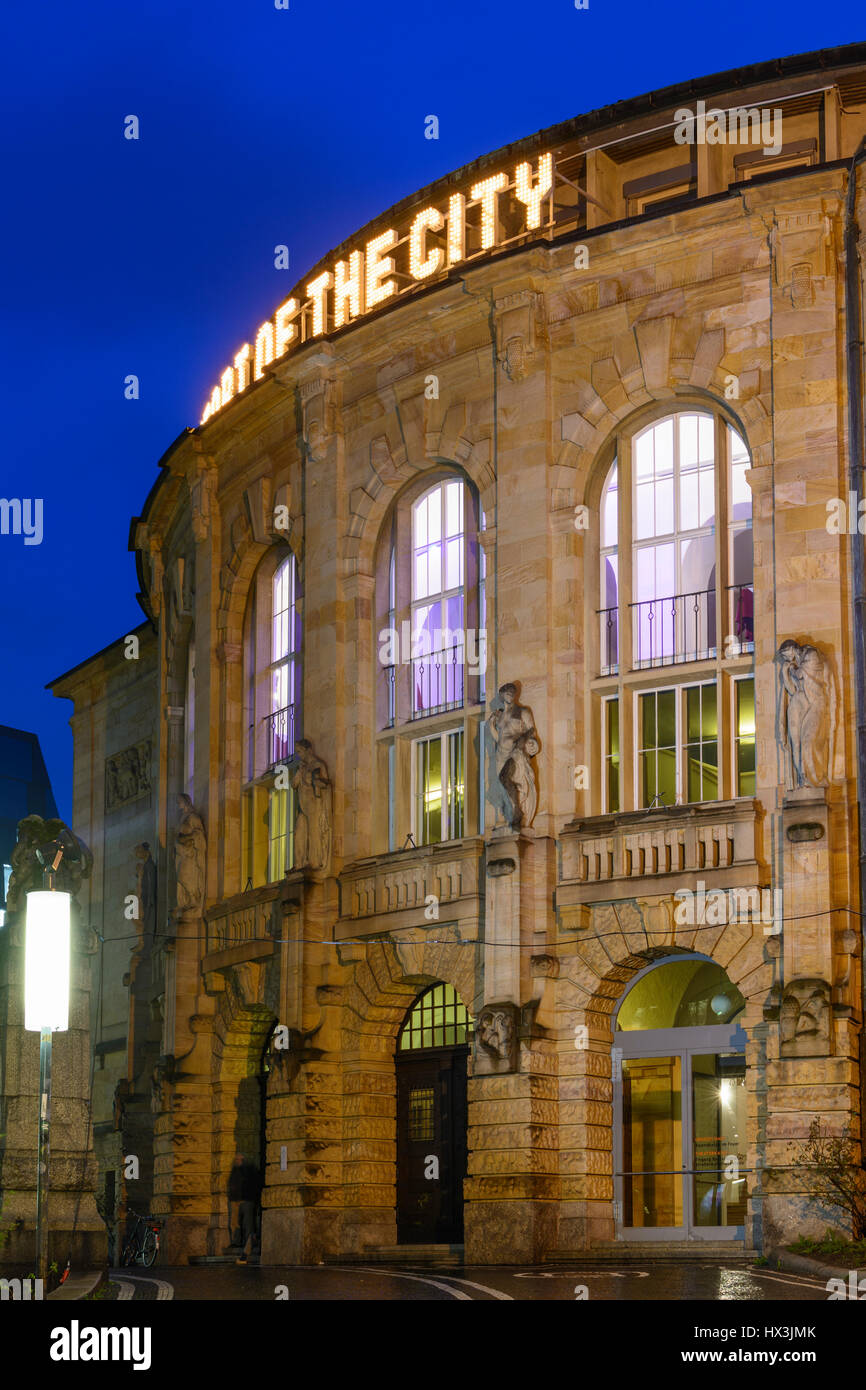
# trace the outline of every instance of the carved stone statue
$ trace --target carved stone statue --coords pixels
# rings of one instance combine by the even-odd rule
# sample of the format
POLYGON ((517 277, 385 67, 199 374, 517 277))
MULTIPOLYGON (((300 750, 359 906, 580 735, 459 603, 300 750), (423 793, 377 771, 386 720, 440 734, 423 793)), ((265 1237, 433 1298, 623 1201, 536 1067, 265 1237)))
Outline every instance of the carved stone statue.
POLYGON ((831 771, 836 709, 835 684, 832 669, 827 658, 813 646, 803 646, 792 640, 781 643, 776 656, 779 669, 778 738, 786 754, 786 786, 790 791, 806 786, 821 787, 828 785, 831 771))
POLYGON ((181 819, 176 833, 175 846, 175 860, 177 884, 177 908, 182 909, 200 909, 203 905, 205 885, 205 870, 207 845, 203 821, 187 794, 178 794, 177 801, 181 819))
POLYGON ((41 890, 44 885, 43 870, 61 847, 63 852, 55 877, 55 889, 69 893, 75 901, 82 882, 90 875, 94 859, 87 846, 58 818, 44 819, 37 815, 29 815, 19 823, 17 842, 10 856, 12 871, 7 892, 6 906, 7 916, 25 909, 27 892, 41 890))
POLYGON ((514 1020, 510 1012, 498 1009, 487 1009, 479 1016, 477 1026, 477 1038, 479 1043, 495 1056, 504 1060, 510 1060, 514 1041, 514 1020))
POLYGON ((830 986, 824 981, 815 977, 791 980, 785 987, 780 1010, 780 1055, 797 1057, 830 1055, 831 1049, 830 986))
POLYGON ((298 796, 298 814, 295 829, 295 868, 327 869, 330 864, 332 824, 332 787, 325 763, 315 755, 309 739, 299 739, 296 745, 296 757, 290 781, 298 796))
POLYGON ((106 784, 105 789, 105 810, 109 811, 149 793, 151 789, 150 782, 151 740, 147 739, 114 754, 106 760, 105 769, 106 784))
POLYGON ((173 1055, 161 1055, 152 1068, 151 1091, 151 1112, 158 1115, 163 1109, 167 1099, 165 1092, 166 1087, 172 1085, 175 1080, 175 1059, 173 1055))
POLYGON ((139 906, 139 914, 143 935, 152 936, 155 930, 156 918, 156 866, 151 854, 149 843, 143 842, 136 846, 136 888, 139 906))
POLYGON ((540 745, 531 710, 526 706, 517 703, 517 687, 509 682, 499 688, 501 707, 495 708, 489 716, 487 722, 495 748, 495 764, 497 780, 504 793, 504 798, 491 797, 497 807, 497 826, 503 822, 513 829, 531 825, 537 809, 537 791, 535 770, 531 760, 537 755, 540 745))

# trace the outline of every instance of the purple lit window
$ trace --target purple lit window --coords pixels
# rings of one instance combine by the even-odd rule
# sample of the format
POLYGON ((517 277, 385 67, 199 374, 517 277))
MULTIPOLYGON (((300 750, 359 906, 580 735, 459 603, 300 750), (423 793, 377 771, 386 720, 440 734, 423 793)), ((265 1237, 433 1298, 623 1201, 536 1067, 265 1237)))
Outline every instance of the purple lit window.
POLYGON ((294 754, 297 699, 296 683, 299 676, 300 620, 297 610, 296 575, 296 557, 291 556, 280 564, 273 578, 272 601, 270 684, 270 712, 268 716, 268 766, 289 760, 294 754))
POLYGON ((464 487, 461 481, 446 480, 427 493, 412 508, 412 591, 411 600, 412 668, 412 709, 413 717, 463 706, 465 687, 465 566, 464 487))

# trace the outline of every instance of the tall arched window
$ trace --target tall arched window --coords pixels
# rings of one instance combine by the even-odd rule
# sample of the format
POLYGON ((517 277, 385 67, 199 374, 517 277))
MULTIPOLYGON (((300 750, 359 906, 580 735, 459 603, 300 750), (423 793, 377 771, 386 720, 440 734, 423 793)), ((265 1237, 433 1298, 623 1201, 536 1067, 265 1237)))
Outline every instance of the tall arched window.
POLYGON ((440 483, 424 494, 412 507, 411 635, 419 655, 413 662, 412 710, 414 718, 455 708, 463 704, 465 661, 465 568, 464 485, 460 480, 450 479, 440 483))
POLYGON ((281 546, 264 558, 254 577, 247 609, 244 644, 246 733, 242 818, 243 848, 242 887, 256 886, 282 878, 293 866, 295 798, 284 769, 292 758, 300 731, 302 682, 301 677, 301 623, 297 565, 294 554, 281 546))
POLYGON ((470 745, 481 714, 482 684, 487 657, 486 633, 480 627, 479 509, 476 495, 461 475, 449 471, 410 489, 397 501, 383 533, 377 567, 378 671, 379 786, 387 786, 387 810, 379 806, 376 817, 378 843, 390 849, 460 838, 478 827, 478 754, 470 745))
POLYGON ((683 409, 619 431, 599 503, 598 656, 593 718, 601 734, 595 810, 607 812, 754 794, 754 688, 752 665, 754 642, 751 493, 747 479, 749 455, 741 435, 721 414, 703 409, 683 409))

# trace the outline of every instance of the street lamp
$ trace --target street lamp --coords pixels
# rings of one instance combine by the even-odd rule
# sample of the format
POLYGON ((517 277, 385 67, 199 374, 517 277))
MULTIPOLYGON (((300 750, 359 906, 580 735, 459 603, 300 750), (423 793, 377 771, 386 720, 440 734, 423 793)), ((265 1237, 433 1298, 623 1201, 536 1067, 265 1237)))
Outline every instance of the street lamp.
POLYGON ((51 1060, 53 1031, 68 1030, 71 951, 71 896, 54 888, 55 874, 64 853, 62 844, 54 842, 37 850, 47 886, 46 890, 28 892, 26 898, 25 970, 25 1030, 40 1032, 40 1066, 37 1169, 37 1276, 47 1287, 48 1267, 48 1234, 46 1218, 46 1201, 49 1184, 51 1060))

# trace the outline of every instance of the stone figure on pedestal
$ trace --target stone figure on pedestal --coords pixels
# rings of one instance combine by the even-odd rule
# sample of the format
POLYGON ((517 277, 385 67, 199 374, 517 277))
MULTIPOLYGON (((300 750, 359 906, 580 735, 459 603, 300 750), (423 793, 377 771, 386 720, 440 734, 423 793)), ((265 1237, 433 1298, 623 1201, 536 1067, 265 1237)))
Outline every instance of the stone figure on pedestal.
POLYGON ((497 808, 496 825, 501 825, 500 814, 508 827, 514 830, 531 825, 537 809, 537 791, 535 770, 531 761, 539 751, 540 743, 531 710, 517 702, 517 685, 507 682, 499 688, 500 707, 493 710, 486 721, 494 743, 496 778, 504 796, 491 797, 497 808))
POLYGON ((781 644, 776 655, 779 671, 778 736, 786 754, 786 785, 789 790, 796 790, 805 786, 822 787, 829 785, 835 726, 835 686, 832 669, 827 658, 814 647, 787 640, 781 644))
POLYGON ((145 936, 152 936, 155 930, 156 916, 156 866, 151 854, 149 843, 143 842, 136 846, 136 886, 142 931, 145 936))
POLYGON ((177 909, 201 909, 204 899, 206 854, 207 846, 204 825, 189 796, 185 794, 178 794, 177 801, 181 819, 176 833, 175 850, 175 860, 177 884, 177 909))
POLYGON ((311 742, 301 738, 296 745, 296 760, 290 781, 298 796, 298 814, 295 829, 295 868, 328 869, 331 855, 332 787, 325 763, 314 753, 311 742))

